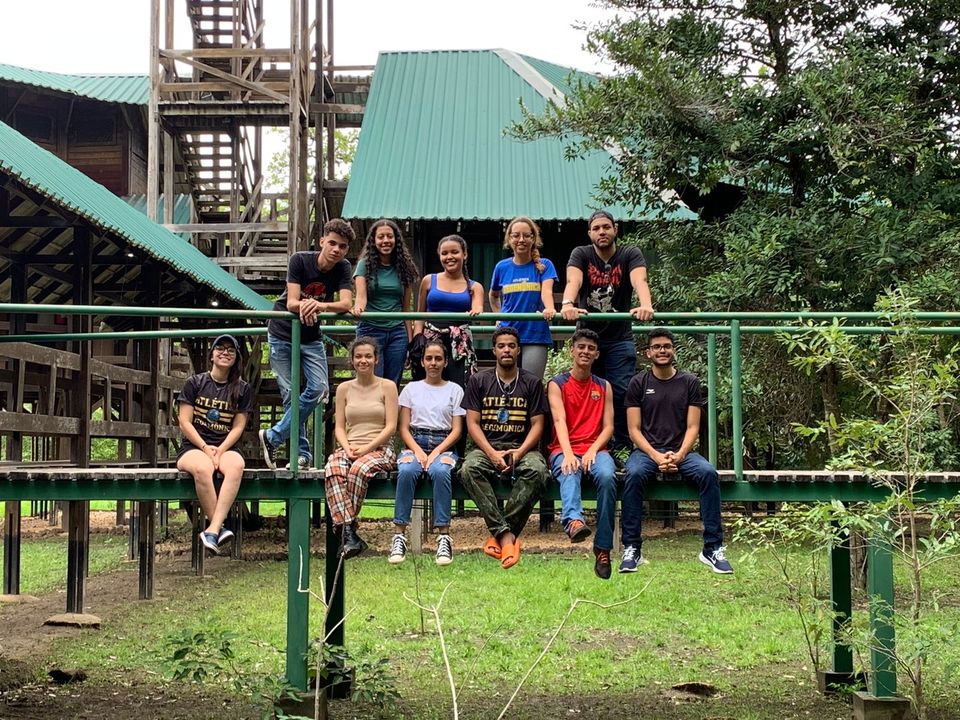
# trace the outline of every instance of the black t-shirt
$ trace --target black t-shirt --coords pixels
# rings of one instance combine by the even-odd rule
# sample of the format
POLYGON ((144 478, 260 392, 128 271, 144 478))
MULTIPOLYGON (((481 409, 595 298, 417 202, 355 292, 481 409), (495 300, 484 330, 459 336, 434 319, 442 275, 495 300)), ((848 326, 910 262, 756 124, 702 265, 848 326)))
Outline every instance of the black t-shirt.
MULTIPOLYGON (((345 259, 340 260, 330 270, 322 271, 317 266, 319 251, 301 251, 293 254, 289 260, 286 283, 297 283, 300 287, 300 295, 302 299, 310 298, 325 302, 331 302, 338 291, 352 288, 352 267, 349 261, 345 259)), ((291 321, 274 319, 268 323, 268 333, 281 340, 291 341, 291 321)), ((320 337, 320 329, 318 325, 311 326, 301 325, 301 344, 316 342, 320 337)), ((276 301, 273 309, 279 311, 287 311, 287 289, 276 301)))
POLYGON ((660 380, 649 370, 635 375, 630 382, 625 398, 625 407, 639 407, 641 411, 641 432, 650 444, 660 452, 677 451, 682 444, 687 425, 687 413, 689 406, 704 407, 700 380, 693 374, 680 370, 669 380, 660 380))
MULTIPOLYGON (((234 418, 237 413, 249 413, 254 412, 252 390, 248 383, 241 379, 241 391, 239 404, 232 408, 229 399, 229 383, 216 383, 208 372, 189 377, 178 399, 179 404, 192 405, 194 409, 192 424, 207 445, 220 445, 231 429, 234 418)), ((185 445, 189 443, 184 439, 185 445)))
POLYGON ((515 382, 502 388, 495 369, 488 369, 472 376, 468 382, 462 405, 467 410, 480 412, 480 426, 490 444, 497 448, 516 447, 522 444, 528 435, 533 417, 546 414, 548 408, 542 382, 536 375, 521 368, 515 382))
MULTIPOLYGON (((583 281, 579 292, 578 306, 592 313, 626 312, 630 310, 633 291, 629 276, 632 270, 647 266, 644 257, 639 248, 631 246, 618 246, 609 262, 603 262, 592 244, 575 247, 566 265, 580 269, 583 274, 583 281)), ((578 327, 594 330, 602 341, 631 340, 633 336, 630 321, 604 322, 591 322, 587 319, 579 322, 578 327)))

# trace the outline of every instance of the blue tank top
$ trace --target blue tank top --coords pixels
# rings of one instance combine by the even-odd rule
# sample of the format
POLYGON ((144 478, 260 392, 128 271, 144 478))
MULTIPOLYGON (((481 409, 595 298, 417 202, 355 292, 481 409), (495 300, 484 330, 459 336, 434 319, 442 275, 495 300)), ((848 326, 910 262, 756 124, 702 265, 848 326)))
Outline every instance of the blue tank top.
POLYGON ((451 292, 440 290, 437 286, 437 274, 430 274, 430 287, 426 299, 426 312, 467 312, 471 309, 472 303, 471 291, 474 281, 469 279, 467 288, 461 292, 451 292))

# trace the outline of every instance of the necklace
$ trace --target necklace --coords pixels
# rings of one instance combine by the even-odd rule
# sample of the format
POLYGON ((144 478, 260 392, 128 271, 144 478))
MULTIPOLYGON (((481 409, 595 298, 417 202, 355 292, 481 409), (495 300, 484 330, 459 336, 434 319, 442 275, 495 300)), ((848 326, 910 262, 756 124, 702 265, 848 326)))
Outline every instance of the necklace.
POLYGON ((501 379, 498 372, 495 371, 495 376, 500 389, 503 402, 503 405, 500 409, 497 415, 497 421, 502 424, 508 423, 509 417, 509 412, 506 406, 506 400, 508 396, 512 396, 517 387, 519 375, 511 382, 504 383, 501 379))

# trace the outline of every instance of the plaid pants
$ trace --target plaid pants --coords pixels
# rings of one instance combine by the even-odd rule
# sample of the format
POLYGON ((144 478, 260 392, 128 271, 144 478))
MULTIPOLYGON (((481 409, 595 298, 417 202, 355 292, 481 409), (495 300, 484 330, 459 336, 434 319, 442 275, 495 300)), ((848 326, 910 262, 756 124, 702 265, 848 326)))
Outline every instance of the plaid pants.
POLYGON ((333 523, 338 526, 353 522, 359 514, 365 497, 369 480, 379 472, 387 472, 395 468, 396 458, 392 447, 384 447, 361 456, 356 460, 350 460, 343 449, 339 448, 329 456, 325 469, 325 484, 326 498, 333 523))

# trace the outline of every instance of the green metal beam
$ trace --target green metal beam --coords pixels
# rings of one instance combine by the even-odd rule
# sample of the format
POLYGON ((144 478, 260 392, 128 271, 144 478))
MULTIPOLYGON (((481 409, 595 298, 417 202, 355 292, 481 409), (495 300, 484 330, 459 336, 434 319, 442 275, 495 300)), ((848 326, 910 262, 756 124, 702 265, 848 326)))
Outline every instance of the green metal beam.
POLYGON ((895 656, 894 600, 893 554, 888 542, 880 538, 869 538, 867 548, 867 564, 870 623, 872 637, 870 690, 875 697, 894 697, 897 693, 897 684, 895 656))

